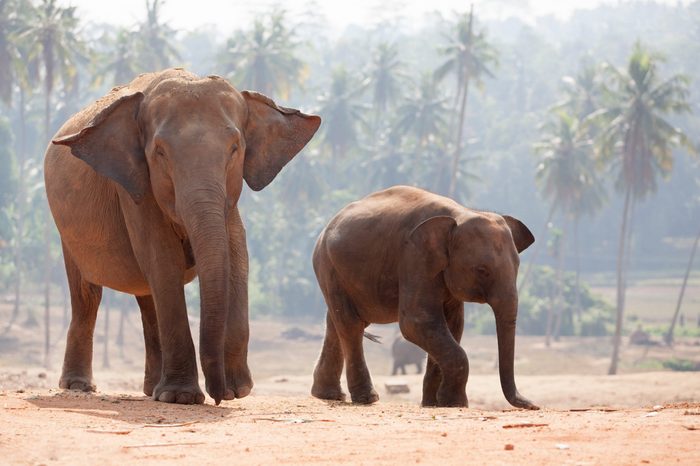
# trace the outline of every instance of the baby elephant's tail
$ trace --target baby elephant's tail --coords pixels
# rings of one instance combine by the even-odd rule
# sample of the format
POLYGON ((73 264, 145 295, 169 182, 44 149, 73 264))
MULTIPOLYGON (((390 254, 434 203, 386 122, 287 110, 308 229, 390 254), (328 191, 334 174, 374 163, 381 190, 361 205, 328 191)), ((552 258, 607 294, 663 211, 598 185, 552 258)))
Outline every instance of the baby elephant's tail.
POLYGON ((364 332, 364 337, 368 339, 373 342, 377 343, 382 344, 381 337, 382 336, 375 335, 368 332, 364 332))

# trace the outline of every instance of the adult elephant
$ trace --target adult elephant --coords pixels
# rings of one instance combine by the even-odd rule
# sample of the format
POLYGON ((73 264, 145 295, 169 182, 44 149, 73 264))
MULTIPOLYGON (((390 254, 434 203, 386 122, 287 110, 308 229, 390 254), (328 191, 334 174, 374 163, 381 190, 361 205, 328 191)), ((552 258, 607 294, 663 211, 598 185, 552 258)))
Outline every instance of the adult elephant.
POLYGON ((371 323, 397 322, 404 337, 429 354, 424 378, 422 406, 467 406, 466 386, 469 369, 467 356, 460 344, 464 322, 464 302, 488 303, 494 310, 498 343, 500 380, 503 393, 510 404, 519 408, 538 409, 535 405, 518 392, 514 378, 514 351, 518 298, 516 284, 520 253, 536 240, 527 227, 516 218, 466 208, 450 199, 413 187, 397 186, 370 195, 343 208, 329 223, 320 235, 313 254, 313 266, 327 305, 326 334, 321 353, 314 372, 313 395, 321 399, 344 400, 339 380, 344 364, 351 398, 354 403, 372 403, 378 400, 365 360, 362 346, 364 329, 371 323))
POLYGON ((248 261, 244 229, 237 206, 244 179, 253 190, 263 189, 312 137, 320 125, 320 118, 276 105, 271 99, 254 92, 240 92, 219 76, 200 77, 179 68, 139 76, 126 86, 117 88, 73 116, 56 134, 45 155, 45 181, 49 204, 61 237, 73 311, 59 387, 94 391, 92 372, 92 348, 95 320, 103 286, 134 295, 142 312, 146 350, 144 392, 159 401, 189 404, 205 402, 199 386, 196 358, 188 323, 183 286, 199 275, 201 300, 200 357, 208 394, 217 402, 247 396, 253 384, 247 363, 248 327, 247 288, 248 261))

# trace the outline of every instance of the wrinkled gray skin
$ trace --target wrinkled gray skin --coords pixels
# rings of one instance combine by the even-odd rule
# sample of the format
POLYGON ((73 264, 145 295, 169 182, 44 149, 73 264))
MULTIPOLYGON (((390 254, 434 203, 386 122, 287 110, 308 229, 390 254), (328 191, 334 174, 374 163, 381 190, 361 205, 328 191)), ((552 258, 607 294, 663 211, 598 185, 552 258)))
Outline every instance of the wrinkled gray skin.
POLYGON ((468 359, 460 343, 464 321, 463 302, 488 303, 494 311, 498 340, 500 380, 504 396, 515 407, 537 409, 535 405, 519 394, 514 381, 514 348, 518 298, 516 284, 520 253, 535 241, 525 225, 515 218, 468 209, 447 198, 417 188, 398 186, 375 193, 345 207, 331 220, 318 239, 313 257, 314 269, 328 308, 325 340, 314 374, 312 394, 321 399, 342 400, 346 397, 340 387, 340 376, 345 363, 348 386, 353 403, 372 403, 378 400, 363 354, 363 331, 369 324, 398 322, 403 336, 429 354, 424 380, 422 406, 468 406, 465 388, 468 376, 468 359))
POLYGON ((392 345, 392 356, 393 362, 392 375, 396 375, 400 371, 404 376, 406 373, 405 365, 416 365, 417 369, 417 374, 421 374, 423 371, 423 364, 426 358, 426 354, 421 348, 410 342, 401 336, 398 336, 394 341, 392 345))
POLYGON ((217 402, 246 396, 254 385, 247 365, 248 325, 247 281, 248 265, 245 232, 237 207, 244 179, 253 190, 263 189, 311 138, 320 124, 320 118, 280 107, 263 95, 234 89, 226 80, 214 76, 201 78, 179 68, 140 76, 74 115, 56 134, 45 155, 45 183, 50 207, 61 237, 72 302, 72 313, 60 386, 69 389, 95 390, 92 375, 92 354, 95 319, 104 286, 136 296, 142 315, 146 348, 144 392, 163 402, 203 403, 205 397, 199 387, 194 347, 188 324, 183 285, 199 275, 201 300, 200 357, 208 394, 217 402))

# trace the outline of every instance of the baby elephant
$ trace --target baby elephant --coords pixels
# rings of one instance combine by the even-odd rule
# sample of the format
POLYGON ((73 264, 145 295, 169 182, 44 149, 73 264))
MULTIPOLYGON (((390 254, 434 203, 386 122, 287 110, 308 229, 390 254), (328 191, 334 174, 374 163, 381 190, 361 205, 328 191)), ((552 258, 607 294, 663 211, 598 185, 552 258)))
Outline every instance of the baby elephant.
POLYGON ((426 354, 421 348, 408 341, 400 335, 394 341, 391 348, 393 361, 392 375, 396 375, 400 371, 404 376, 406 373, 405 365, 416 365, 417 369, 417 374, 421 374, 423 370, 423 362, 424 364, 426 354))
POLYGON ((463 302, 489 303, 496 317, 501 387, 506 398, 516 408, 539 409, 519 393, 513 380, 514 344, 518 303, 516 284, 520 253, 534 242, 534 237, 525 225, 515 218, 467 209, 450 199, 412 187, 397 186, 373 194, 344 208, 331 220, 318 239, 313 256, 314 269, 327 305, 326 334, 322 350, 314 372, 312 395, 321 399, 345 400, 339 381, 344 363, 351 398, 354 403, 372 403, 378 401, 363 354, 363 331, 371 323, 385 324, 398 321, 402 334, 429 354, 423 385, 422 406, 468 406, 466 387, 468 375, 468 358, 459 343, 463 332, 464 314, 463 302))

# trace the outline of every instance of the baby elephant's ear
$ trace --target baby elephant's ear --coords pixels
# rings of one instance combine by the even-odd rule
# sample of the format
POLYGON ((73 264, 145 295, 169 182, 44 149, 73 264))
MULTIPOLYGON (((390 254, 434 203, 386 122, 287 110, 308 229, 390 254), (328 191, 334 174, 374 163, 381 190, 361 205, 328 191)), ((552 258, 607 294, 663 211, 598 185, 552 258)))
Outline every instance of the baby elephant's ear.
POLYGON ((259 93, 250 91, 241 91, 248 105, 248 118, 245 129, 246 150, 244 164, 244 178, 252 190, 259 191, 269 184, 279 172, 311 139, 321 124, 321 118, 317 116, 304 114, 298 110, 277 106, 273 100, 259 93))
POLYGON ((517 251, 520 253, 534 243, 535 239, 533 235, 526 225, 519 220, 513 217, 504 214, 503 217, 511 231, 517 251))
POLYGON ((448 216, 436 216, 427 219, 414 228, 409 234, 408 238, 414 247, 410 254, 415 254, 420 263, 424 264, 430 274, 437 273, 443 270, 447 267, 449 260, 448 244, 451 233, 456 224, 456 220, 448 216))
POLYGON ((130 195, 137 204, 143 199, 149 187, 149 175, 147 163, 140 141, 137 123, 137 115, 144 96, 140 91, 120 97, 104 108, 84 127, 76 133, 61 136, 52 140, 52 144, 68 146, 72 155, 84 161, 98 173, 120 184, 130 195))

